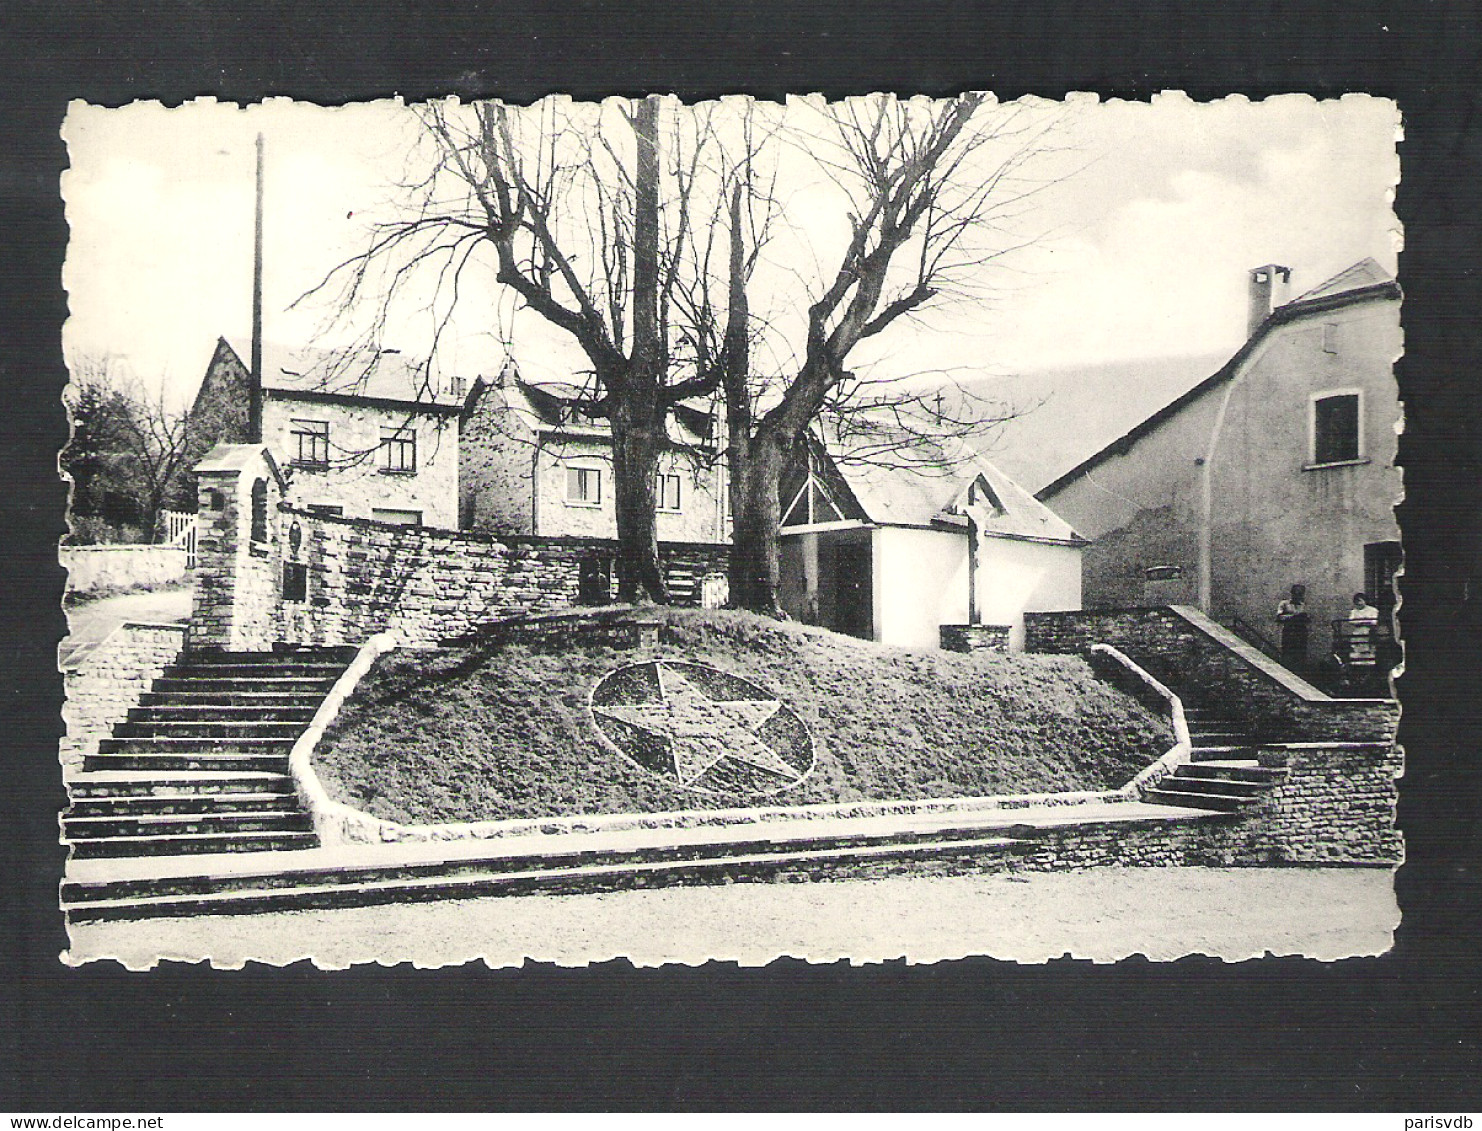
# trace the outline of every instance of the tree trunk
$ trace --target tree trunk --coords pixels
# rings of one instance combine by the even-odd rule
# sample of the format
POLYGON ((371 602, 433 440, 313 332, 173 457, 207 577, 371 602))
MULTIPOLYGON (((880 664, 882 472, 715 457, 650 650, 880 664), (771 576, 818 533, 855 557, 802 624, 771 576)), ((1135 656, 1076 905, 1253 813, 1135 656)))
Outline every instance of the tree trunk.
POLYGON ((612 424, 614 499, 619 550, 619 600, 628 603, 668 603, 669 599, 658 554, 655 485, 659 454, 666 437, 662 425, 620 423, 615 419, 612 424))
POLYGON ((779 597, 780 579, 780 479, 792 444, 774 430, 763 429, 746 444, 746 472, 741 482, 733 481, 733 499, 732 602, 739 607, 765 615, 778 616, 782 611, 779 597))
POLYGON ((668 595, 658 557, 655 492, 659 453, 666 441, 665 412, 659 400, 667 369, 663 336, 658 314, 659 248, 658 196, 659 160, 658 99, 651 97, 640 101, 633 119, 637 145, 634 202, 633 346, 627 370, 607 381, 613 452, 614 499, 619 547, 619 596, 621 601, 668 603, 668 595))

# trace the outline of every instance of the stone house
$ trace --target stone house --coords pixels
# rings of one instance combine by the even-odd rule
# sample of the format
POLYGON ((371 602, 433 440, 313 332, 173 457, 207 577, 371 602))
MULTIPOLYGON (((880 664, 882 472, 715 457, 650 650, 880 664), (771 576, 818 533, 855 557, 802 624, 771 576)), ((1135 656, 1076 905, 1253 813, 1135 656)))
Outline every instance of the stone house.
MULTIPOLYGON (((610 430, 605 420, 594 414, 583 390, 569 383, 533 383, 522 379, 511 363, 496 379, 476 381, 461 422, 459 508, 462 528, 473 532, 558 537, 616 538, 610 430)), ((668 447, 661 457, 656 486, 658 537, 661 543, 723 543, 727 541, 724 478, 716 447, 713 415, 707 405, 681 402, 670 417, 668 447)))
MULTIPOLYGON (((462 378, 430 379, 423 369, 398 352, 346 353, 304 348, 290 350, 267 342, 263 348, 263 440, 286 475, 285 502, 321 513, 407 525, 454 528, 458 520, 458 422, 468 395, 462 378)), ((247 405, 250 373, 241 353, 222 337, 217 344, 188 417, 192 443, 206 450, 217 442, 240 443, 248 441, 247 405)))
POLYGON ((1401 407, 1391 366, 1401 351, 1400 287, 1377 263, 1368 258, 1288 302, 1291 271, 1273 264, 1250 271, 1248 340, 1226 364, 1040 490, 1037 495, 1093 541, 1084 554, 1084 596, 1087 609, 1190 603, 1269 649, 1275 645, 1275 606, 1294 584, 1305 584, 1312 627, 1309 661, 1326 656, 1358 590, 1368 593, 1386 627, 1395 602, 1392 578, 1400 563, 1399 531, 1392 509, 1401 494, 1401 476, 1394 464, 1401 407))
POLYGON ((781 601, 789 616, 843 633, 899 646, 931 648, 948 641, 958 647, 984 629, 992 647, 1023 648, 1025 613, 1073 610, 1081 607, 1081 553, 1086 543, 1071 526, 986 460, 969 456, 946 472, 932 468, 851 466, 835 458, 820 440, 811 436, 805 453, 784 476, 781 503, 781 601))

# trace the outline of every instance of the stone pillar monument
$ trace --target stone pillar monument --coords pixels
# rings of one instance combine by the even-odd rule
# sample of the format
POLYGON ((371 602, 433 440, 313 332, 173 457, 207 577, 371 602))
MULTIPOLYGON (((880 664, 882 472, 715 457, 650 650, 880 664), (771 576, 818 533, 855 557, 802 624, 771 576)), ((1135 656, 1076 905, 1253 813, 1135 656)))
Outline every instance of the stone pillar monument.
POLYGON ((281 599, 280 517, 278 510, 287 483, 267 448, 261 444, 219 444, 195 468, 198 486, 197 562, 189 645, 192 650, 268 651, 277 638, 281 599))

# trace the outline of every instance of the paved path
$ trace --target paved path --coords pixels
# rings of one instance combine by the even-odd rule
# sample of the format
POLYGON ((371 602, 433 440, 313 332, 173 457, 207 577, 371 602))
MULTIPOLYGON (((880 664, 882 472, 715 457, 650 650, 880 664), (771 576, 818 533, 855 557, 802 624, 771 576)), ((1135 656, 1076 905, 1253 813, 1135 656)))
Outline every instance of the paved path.
POLYGON ((128 593, 87 603, 67 610, 69 633, 61 645, 60 654, 64 663, 69 654, 84 645, 93 644, 103 639, 117 626, 128 621, 151 623, 185 623, 191 612, 192 590, 188 585, 172 589, 128 593))
POLYGON ((374 961, 435 966, 483 960, 494 966, 518 965, 524 958, 573 965, 627 956, 639 966, 671 960, 695 964, 712 957, 759 965, 783 954, 818 961, 942 960, 978 954, 1021 961, 1043 961, 1066 954, 1108 962, 1135 953, 1162 961, 1199 953, 1240 961, 1270 952, 1328 959, 1384 952, 1400 919, 1390 871, 1375 869, 1298 869, 1108 868, 1062 873, 864 880, 792 884, 748 884, 549 897, 509 897, 383 907, 73 925, 68 962, 114 956, 133 968, 147 967, 158 956, 236 967, 250 960, 281 964, 309 956, 328 968, 374 961))

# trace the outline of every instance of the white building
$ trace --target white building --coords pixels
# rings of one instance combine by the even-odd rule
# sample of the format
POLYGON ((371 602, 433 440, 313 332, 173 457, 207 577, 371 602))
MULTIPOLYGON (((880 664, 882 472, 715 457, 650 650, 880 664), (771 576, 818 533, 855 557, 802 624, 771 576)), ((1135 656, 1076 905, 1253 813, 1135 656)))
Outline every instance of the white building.
POLYGON ((842 468, 816 439, 809 443, 807 467, 797 466, 783 483, 781 597, 786 612, 798 619, 859 637, 907 647, 939 647, 942 625, 997 625, 1007 627, 1010 648, 1022 649, 1024 612, 1073 610, 1080 608, 1081 552, 1086 544, 1069 525, 988 462, 973 458, 947 474, 923 468, 842 468))
MULTIPOLYGON (((450 529, 457 528, 459 463, 458 418, 464 408, 465 390, 459 378, 432 381, 421 368, 395 351, 353 354, 303 348, 291 349, 264 343, 262 438, 289 477, 286 499, 291 505, 349 517, 450 529)), ((220 338, 190 414, 192 431, 202 444, 247 441, 248 368, 237 348, 220 338)))

